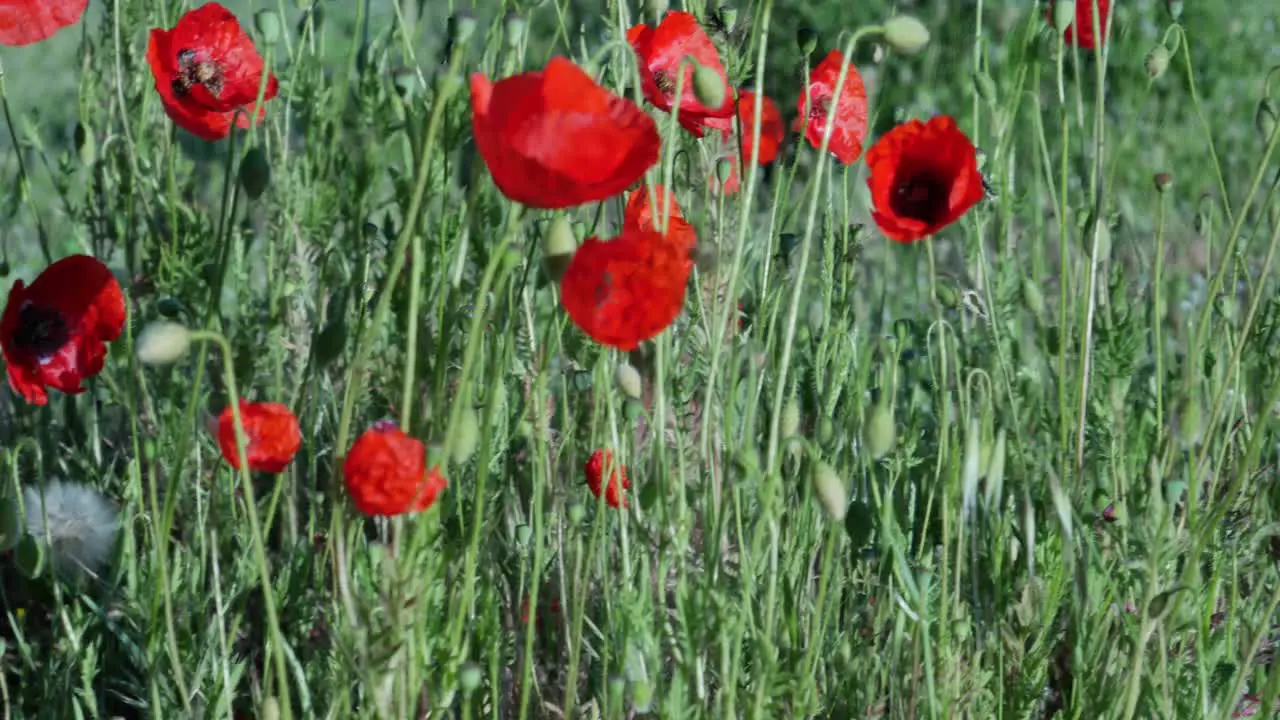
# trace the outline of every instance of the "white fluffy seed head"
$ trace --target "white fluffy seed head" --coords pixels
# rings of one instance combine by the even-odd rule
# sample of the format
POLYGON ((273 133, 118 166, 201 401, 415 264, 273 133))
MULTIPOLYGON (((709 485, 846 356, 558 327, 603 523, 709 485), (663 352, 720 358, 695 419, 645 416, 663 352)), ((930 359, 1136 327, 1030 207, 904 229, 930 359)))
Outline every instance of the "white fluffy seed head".
POLYGON ((44 548, 53 570, 65 579, 74 580, 98 576, 111 558, 117 537, 119 513, 115 505, 95 489, 83 484, 53 480, 41 486, 27 486, 23 491, 26 531, 44 548))

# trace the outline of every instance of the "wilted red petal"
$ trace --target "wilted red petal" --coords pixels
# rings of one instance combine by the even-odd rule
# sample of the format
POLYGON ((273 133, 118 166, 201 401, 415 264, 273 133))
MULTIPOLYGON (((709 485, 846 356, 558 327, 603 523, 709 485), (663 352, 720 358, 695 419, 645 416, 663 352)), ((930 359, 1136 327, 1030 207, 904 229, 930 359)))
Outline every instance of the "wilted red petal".
POLYGON ((119 337, 126 319, 126 308, 123 293, 116 278, 106 266, 91 256, 74 254, 48 266, 28 287, 20 279, 14 282, 0 322, 0 342, 11 387, 29 402, 39 405, 47 403, 46 386, 68 394, 84 392, 83 381, 101 372, 107 352, 106 344, 119 337))
POLYGON ((559 209, 599 201, 620 193, 643 176, 659 159, 660 139, 655 122, 635 104, 604 89, 574 63, 555 56, 542 71, 527 72, 493 83, 480 72, 471 76, 472 123, 476 146, 500 191, 513 201, 541 209, 559 209))
POLYGON ((354 504, 361 513, 372 516, 393 516, 411 512, 421 512, 430 508, 447 486, 447 481, 436 466, 426 471, 426 451, 422 443, 391 424, 379 422, 363 433, 354 443, 343 464, 344 485, 354 504))
POLYGON ((88 0, 0 0, 0 45, 17 46, 27 45, 49 38, 63 28, 77 23, 87 8, 88 0))
POLYGON ((984 197, 985 193, 974 146, 949 116, 938 116, 925 123, 915 120, 896 127, 882 137, 867 154, 867 164, 870 171, 868 182, 873 204, 873 218, 885 235, 898 242, 910 242, 934 234, 959 218, 984 197))
POLYGON ((832 50, 819 65, 811 70, 808 87, 802 91, 798 103, 799 127, 813 148, 820 148, 828 121, 834 125, 828 149, 842 163, 848 165, 856 161, 861 154, 867 128, 867 102, 863 81, 855 66, 850 64, 838 100, 833 96, 845 58, 839 50, 832 50))

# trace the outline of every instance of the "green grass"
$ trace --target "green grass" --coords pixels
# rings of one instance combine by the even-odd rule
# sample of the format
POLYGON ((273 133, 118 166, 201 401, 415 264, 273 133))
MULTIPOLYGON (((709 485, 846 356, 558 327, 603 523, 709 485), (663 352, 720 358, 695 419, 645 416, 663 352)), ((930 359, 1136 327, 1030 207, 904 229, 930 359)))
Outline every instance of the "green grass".
MULTIPOLYGON (((629 356, 592 344, 564 317, 538 247, 553 213, 512 214, 471 147, 467 73, 539 68, 552 51, 584 61, 641 14, 635 3, 483 2, 455 96, 438 95, 445 20, 459 3, 429 3, 404 33, 390 2, 370 2, 368 33, 356 20, 361 3, 331 1, 314 43, 294 1, 282 8, 289 41, 266 50, 283 87, 257 134, 209 145, 175 129, 161 109, 144 59, 147 28, 173 24, 178 2, 101 0, 84 23, 32 48, 0 48, 16 144, 0 134, 0 183, 31 190, 0 197, 0 245, 14 277, 32 278, 52 257, 91 251, 126 279, 131 323, 88 393, 32 408, 6 391, 0 406, 0 463, 9 496, 57 478, 92 484, 120 506, 122 532, 110 567, 90 582, 69 582, 17 555, 0 562, 1 705, 7 717, 916 718, 1228 718, 1247 693, 1275 717, 1280 667, 1272 663, 1277 606, 1280 311, 1274 252, 1280 241, 1280 158, 1254 122, 1266 75, 1280 61, 1275 12, 1267 3, 1189 4, 1177 28, 1161 1, 1124 2, 1105 60, 1059 47, 1029 2, 902 3, 933 32, 925 52, 907 58, 865 42, 855 57, 868 82, 874 134, 906 118, 950 113, 982 149, 997 196, 927 243, 892 244, 870 222, 863 166, 834 167, 793 137, 751 197, 707 194, 714 144, 661 128, 678 149, 678 202, 718 261, 696 272, 684 313, 667 332, 629 356), (396 418, 445 462, 450 487, 431 512, 387 522, 362 520, 343 495, 337 464, 358 432, 384 418, 396 418), (230 377, 245 397, 286 403, 300 418, 306 443, 287 473, 244 480, 222 461, 206 425, 226 405, 230 377), (224 336, 229 352, 204 342, 172 369, 139 366, 131 342, 146 324, 166 316, 224 336), (607 509, 584 486, 582 466, 597 447, 614 449, 634 481, 629 511, 607 509), (246 199, 232 173, 248 142, 268 153, 273 181, 262 199, 246 199), (1166 75, 1150 81, 1142 60, 1163 37, 1179 40, 1166 75), (478 416, 479 442, 469 457, 449 459, 469 409, 478 416), (644 399, 628 398, 614 380, 622 362, 640 368, 644 399), (393 247, 407 221, 413 261, 392 279, 393 247), (812 478, 834 472, 847 502, 820 501, 812 478), (525 41, 507 44, 502 17, 514 9, 529 21, 525 41), (974 94, 975 60, 995 84, 994 98, 974 94), (428 189, 418 217, 406 217, 418 178, 428 189), (90 128, 93 152, 74 147, 75 123, 90 128)), ((819 55, 895 12, 887 2, 742 3, 723 54, 737 84, 760 83, 792 119, 804 60, 793 38, 803 24, 817 29, 819 55)), ((612 235, 622 208, 613 201, 568 212, 573 222, 612 235)), ((630 74, 631 55, 615 51, 602 63, 606 85, 630 74)), ((265 2, 226 2, 248 27, 265 2)), ((706 17, 714 2, 672 2, 706 17)))

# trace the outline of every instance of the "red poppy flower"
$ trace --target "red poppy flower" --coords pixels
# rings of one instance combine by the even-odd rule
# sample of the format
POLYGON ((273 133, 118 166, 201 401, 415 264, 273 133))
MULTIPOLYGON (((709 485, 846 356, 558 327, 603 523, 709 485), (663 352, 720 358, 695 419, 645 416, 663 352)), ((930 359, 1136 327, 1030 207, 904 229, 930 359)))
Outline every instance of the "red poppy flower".
POLYGON ((613 456, 612 451, 602 449, 594 452, 584 467, 587 486, 598 499, 601 494, 603 484, 605 495, 604 499, 606 504, 614 508, 626 508, 628 504, 622 490, 631 489, 631 483, 627 476, 625 467, 618 463, 613 463, 610 468, 611 472, 607 484, 603 483, 606 467, 611 465, 613 456))
POLYGON ((595 202, 617 195, 642 177, 659 160, 660 138, 655 121, 634 103, 599 86, 585 71, 566 59, 555 56, 542 71, 527 72, 492 83, 481 73, 471 75, 472 123, 476 146, 499 190, 511 200, 534 208, 559 209, 595 202))
POLYGON ((658 109, 670 113, 675 105, 675 94, 682 61, 689 56, 718 75, 724 87, 724 100, 719 107, 711 108, 699 101, 693 88, 693 66, 685 64, 683 72, 678 120, 683 127, 697 137, 702 137, 709 119, 732 117, 734 111, 733 92, 717 50, 709 36, 690 12, 671 11, 665 16, 655 29, 643 23, 628 29, 627 38, 638 56, 643 95, 658 109))
MULTIPOLYGON (((250 469, 257 472, 280 473, 290 464, 300 447, 302 439, 297 419, 287 407, 279 403, 265 402, 250 403, 240 399, 239 406, 241 421, 245 434, 245 453, 250 469)), ((218 419, 217 438, 223 458, 235 469, 240 470, 240 456, 237 446, 232 406, 228 405, 218 419)))
POLYGON ((674 321, 683 306, 687 282, 693 265, 685 241, 673 242, 670 235, 664 236, 653 230, 624 229, 620 236, 608 242, 589 237, 574 254, 561 281, 561 301, 571 320, 596 342, 625 351, 633 350, 641 343, 656 336, 674 321))
POLYGON ((873 203, 873 218, 887 237, 900 242, 911 242, 935 233, 958 219, 983 198, 985 193, 973 144, 949 116, 938 116, 925 123, 915 120, 896 127, 879 139, 867 154, 867 162, 870 172, 868 181, 873 203))
MULTIPOLYGON (((176 124, 202 139, 215 141, 227 137, 233 123, 242 129, 250 126, 249 117, 258 98, 264 64, 251 39, 231 12, 215 1, 185 13, 171 30, 151 29, 147 57, 164 110, 176 124)), ((278 90, 277 79, 268 71, 263 103, 275 97, 278 90)), ((265 107, 259 107, 258 120, 265 116, 265 107)))
MULTIPOLYGON (((749 161, 754 151, 753 145, 756 104, 756 94, 743 89, 740 94, 738 104, 738 124, 742 132, 741 149, 736 134, 731 127, 722 128, 723 155, 731 160, 731 173, 722 186, 725 194, 734 194, 739 188, 739 165, 749 161)), ((762 166, 772 163, 777 157, 786 132, 781 114, 776 104, 764 95, 761 107, 760 144, 758 163, 762 166)), ((713 175, 713 183, 719 179, 713 175)))
MULTIPOLYGON (((1074 43, 1080 48, 1090 50, 1094 49, 1099 41, 1104 39, 1108 31, 1108 26, 1110 18, 1110 0, 1096 0, 1101 16, 1099 24, 1102 36, 1097 38, 1094 33, 1093 18, 1093 0, 1076 0, 1075 18, 1071 26, 1066 29, 1063 36, 1064 42, 1069 45, 1074 43)), ((1048 22, 1052 25, 1054 21, 1054 1, 1050 1, 1047 13, 1048 22)))
POLYGON ((77 23, 85 11, 89 0, 0 0, 0 45, 15 46, 27 45, 49 38, 63 28, 77 23))
POLYGON ((843 164, 852 164, 860 156, 867 129, 867 101, 863 81, 856 68, 850 63, 839 99, 833 97, 844 60, 843 54, 838 50, 833 50, 810 72, 808 87, 801 92, 798 104, 798 128, 813 147, 820 148, 828 122, 834 123, 828 150, 843 164))
POLYGON ((94 257, 74 254, 48 266, 28 287, 19 278, 12 286, 0 324, 0 342, 11 388, 31 403, 43 406, 47 401, 46 386, 68 394, 84 392, 82 381, 101 372, 107 352, 106 343, 115 340, 123 329, 126 317, 125 299, 118 282, 109 269, 94 257))
POLYGON ((424 445, 418 440, 407 435, 392 423, 382 421, 365 431, 356 441, 345 459, 343 470, 345 488, 360 513, 371 516, 391 516, 428 510, 447 487, 447 481, 436 466, 426 470, 426 453, 424 445))
POLYGON ((624 231, 657 231, 659 221, 664 210, 664 202, 669 205, 666 237, 671 244, 691 251, 696 244, 696 231, 684 218, 674 195, 669 189, 659 185, 654 186, 653 197, 657 206, 650 205, 650 193, 647 187, 642 185, 628 196, 624 214, 623 227, 624 231))

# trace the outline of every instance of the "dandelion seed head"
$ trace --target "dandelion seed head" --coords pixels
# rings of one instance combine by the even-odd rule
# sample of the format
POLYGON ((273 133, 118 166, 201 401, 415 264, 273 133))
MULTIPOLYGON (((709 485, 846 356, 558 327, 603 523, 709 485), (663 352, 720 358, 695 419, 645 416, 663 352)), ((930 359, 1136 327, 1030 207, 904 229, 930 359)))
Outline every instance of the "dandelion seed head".
POLYGON ((41 486, 29 486, 23 489, 23 495, 27 533, 45 548, 53 570, 64 578, 78 579, 88 576, 96 577, 110 559, 117 538, 119 513, 115 505, 95 489, 83 484, 53 480, 41 486))

